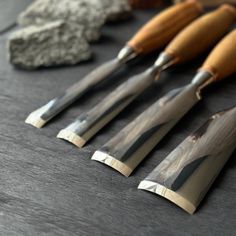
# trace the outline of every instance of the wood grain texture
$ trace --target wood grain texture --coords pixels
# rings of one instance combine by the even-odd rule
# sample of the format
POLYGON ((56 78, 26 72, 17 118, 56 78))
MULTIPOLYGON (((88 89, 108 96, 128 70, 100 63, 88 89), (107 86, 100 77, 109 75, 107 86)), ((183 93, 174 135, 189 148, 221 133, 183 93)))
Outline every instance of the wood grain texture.
MULTIPOLYGON (((227 2, 227 3, 231 4, 236 5, 236 0, 226 0, 228 1, 222 0, 198 0, 203 6, 210 7, 216 7, 223 4, 227 2)), ((179 2, 187 1, 185 0, 174 0, 171 2, 177 3, 181 3, 179 2)))
POLYGON ((166 10, 156 16, 144 26, 138 32, 128 43, 129 46, 134 49, 137 53, 146 54, 156 49, 160 49, 169 43, 172 38, 182 29, 201 14, 202 10, 201 5, 196 1, 186 1, 188 2, 178 4, 178 5, 170 7, 166 10))
POLYGON ((204 93, 205 99, 196 105, 191 111, 149 155, 139 168, 127 179, 101 164, 90 160, 91 155, 156 100, 172 89, 187 84, 195 71, 201 65, 201 60, 164 72, 159 82, 161 87, 153 86, 150 90, 133 102, 132 111, 126 109, 93 139, 89 143, 84 149, 79 150, 75 147, 55 138, 59 130, 74 120, 78 114, 90 109, 103 99, 107 94, 130 76, 143 71, 152 64, 156 56, 149 56, 137 64, 113 77, 100 87, 95 88, 96 95, 89 91, 86 100, 82 99, 73 105, 42 130, 24 124, 24 119, 31 111, 40 106, 86 75, 94 68, 102 63, 111 59, 128 39, 151 17, 155 15, 157 10, 151 11, 135 12, 135 21, 105 26, 103 40, 99 43, 93 46, 96 57, 96 61, 77 66, 42 70, 31 72, 16 70, 10 66, 4 54, 7 34, 0 37, 0 104, 0 163, 1 167, 0 178, 0 235, 7 236, 89 236, 93 235, 106 236, 116 235, 121 236, 150 236, 157 235, 180 236, 199 235, 220 236, 225 235, 233 236, 236 229, 235 193, 236 189, 236 153, 234 153, 196 214, 191 217, 173 204, 145 192, 136 190, 139 182, 143 179, 184 139, 214 113, 227 107, 235 105, 236 97, 236 81, 233 77, 211 86, 204 93))
POLYGON ((204 70, 209 70, 214 75, 215 79, 216 80, 220 80, 225 78, 229 76, 234 73, 235 73, 236 67, 236 30, 234 30, 226 36, 221 40, 210 54, 204 63, 201 69, 204 70))
POLYGON ((229 5, 225 4, 216 10, 202 16, 191 23, 177 35, 174 40, 172 40, 165 50, 166 54, 175 55, 177 63, 182 63, 190 60, 200 55, 208 49, 216 45, 217 42, 228 32, 235 22, 236 18, 236 12, 235 8, 229 5))
POLYGON ((232 154, 236 146, 236 107, 232 108, 232 109, 218 113, 211 117, 203 126, 193 133, 186 139, 175 149, 140 183, 139 188, 158 194, 170 200, 191 214, 193 214, 197 207, 204 197, 218 175, 232 154))

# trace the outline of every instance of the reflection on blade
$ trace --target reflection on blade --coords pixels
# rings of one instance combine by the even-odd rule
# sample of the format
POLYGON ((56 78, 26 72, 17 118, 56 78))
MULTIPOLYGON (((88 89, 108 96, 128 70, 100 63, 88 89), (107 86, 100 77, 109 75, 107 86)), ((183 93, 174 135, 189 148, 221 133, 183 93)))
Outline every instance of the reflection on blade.
POLYGON ((72 123, 60 132, 57 137, 64 139, 71 142, 81 148, 81 141, 78 146, 77 140, 80 139, 84 140, 83 145, 91 138, 101 129, 107 124, 117 115, 124 109, 138 96, 146 89, 154 83, 156 75, 156 71, 155 67, 151 67, 142 73, 132 77, 121 85, 107 96, 99 103, 92 109, 85 113, 81 115, 72 123), (71 136, 73 137, 72 142, 71 140, 71 136))
POLYGON ((236 106, 234 108, 218 113, 210 118, 207 122, 196 131, 190 135, 175 149, 141 182, 138 188, 155 193, 164 197, 173 202, 191 214, 194 212, 222 168, 229 158, 236 146, 236 106))
POLYGON ((62 95, 55 98, 42 107, 31 113, 28 117, 25 122, 34 126, 40 128, 51 119, 74 102, 76 100, 86 93, 87 91, 91 89, 96 85, 122 66, 122 63, 118 59, 114 59, 102 65, 93 71, 81 80, 75 84, 65 91, 62 95))
POLYGON ((196 103, 199 101, 198 89, 198 85, 191 84, 182 88, 176 89, 170 92, 165 96, 160 99, 150 107, 120 132, 97 152, 93 155, 92 159, 107 164, 106 159, 104 162, 104 154, 101 161, 100 159, 102 153, 109 155, 110 160, 112 158, 123 164, 131 171, 123 173, 119 168, 115 169, 128 177, 137 166, 155 146, 171 129, 191 108, 196 103))

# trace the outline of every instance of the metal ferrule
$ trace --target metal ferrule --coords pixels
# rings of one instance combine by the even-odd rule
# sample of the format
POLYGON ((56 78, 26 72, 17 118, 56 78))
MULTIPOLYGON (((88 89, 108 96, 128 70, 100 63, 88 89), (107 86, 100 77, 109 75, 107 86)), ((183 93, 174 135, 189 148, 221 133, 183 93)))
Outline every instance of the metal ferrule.
POLYGON ((191 83, 194 84, 198 85, 200 88, 201 89, 211 82, 214 77, 213 76, 210 72, 202 70, 200 70, 195 76, 192 81, 191 83))
POLYGON ((197 92, 197 96, 198 96, 200 100, 201 98, 201 90, 213 81, 214 77, 210 72, 202 70, 198 70, 200 71, 196 74, 191 83, 192 84, 196 85, 198 87, 197 92))
POLYGON ((159 56, 155 63, 154 62, 154 66, 158 71, 162 71, 166 69, 171 66, 174 62, 175 61, 175 57, 164 52, 162 52, 159 56))
POLYGON ((129 61, 137 56, 137 54, 131 47, 127 46, 123 47, 125 48, 122 48, 120 52, 119 52, 117 57, 118 59, 121 63, 125 63, 129 61))

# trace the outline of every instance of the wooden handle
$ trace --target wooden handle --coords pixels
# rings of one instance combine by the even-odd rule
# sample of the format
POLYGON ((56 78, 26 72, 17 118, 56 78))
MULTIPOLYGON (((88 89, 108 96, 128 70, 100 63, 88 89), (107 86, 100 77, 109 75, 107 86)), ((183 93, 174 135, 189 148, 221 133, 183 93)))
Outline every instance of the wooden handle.
POLYGON ((236 72, 236 30, 234 30, 225 37, 214 49, 208 57, 201 68, 199 69, 201 70, 210 72, 213 76, 215 81, 223 79, 229 76, 235 72, 236 72))
POLYGON ((188 26, 179 34, 175 38, 168 46, 165 51, 165 53, 169 54, 175 57, 177 63, 182 63, 192 59, 196 57, 205 51, 209 48, 214 46, 218 42, 234 23, 236 18, 236 11, 234 7, 226 4, 216 10, 212 12, 207 14, 196 20, 188 26))
MULTIPOLYGON (((220 5, 226 2, 232 4, 236 4, 236 0, 226 0, 228 1, 222 0, 198 0, 203 6, 210 7, 215 7, 220 5)), ((172 0, 173 3, 178 3, 183 2, 186 0, 172 0)))
POLYGON ((136 53, 141 54, 145 54, 157 49, 161 48, 168 44, 173 37, 183 28, 193 20, 200 15, 202 9, 200 4, 196 1, 191 0, 184 3, 178 4, 169 8, 165 11, 155 17, 150 21, 127 43, 129 47, 131 47, 136 53))

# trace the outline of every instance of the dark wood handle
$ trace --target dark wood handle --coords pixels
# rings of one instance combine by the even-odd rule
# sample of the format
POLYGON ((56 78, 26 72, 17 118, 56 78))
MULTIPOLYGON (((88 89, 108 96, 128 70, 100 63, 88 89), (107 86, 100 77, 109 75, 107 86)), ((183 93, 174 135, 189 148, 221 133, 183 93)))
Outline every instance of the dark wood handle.
POLYGON ((215 81, 223 79, 227 77, 236 72, 236 30, 234 30, 225 37, 215 48, 208 57, 203 65, 200 70, 206 71, 210 72, 213 76, 215 81))
POLYGON ((171 7, 155 17, 144 26, 141 29, 128 43, 128 44, 136 53, 141 54, 145 54, 157 49, 161 48, 168 44, 173 37, 183 28, 193 20, 200 15, 202 9, 200 4, 196 1, 191 0, 184 3, 181 3, 171 7))
POLYGON ((205 15, 198 19, 197 19, 178 34, 175 38, 168 46, 165 51, 168 54, 173 55, 176 59, 176 63, 182 63, 192 59, 196 57, 205 51, 209 48, 214 46, 226 33, 234 23, 236 18, 236 11, 234 7, 226 4, 214 11, 205 15))
POLYGON ((195 211, 198 205, 205 195, 213 182, 233 152, 236 146, 236 107, 235 107, 227 111, 221 112, 211 117, 204 125, 185 140, 145 178, 145 180, 141 182, 139 188, 147 190, 158 194, 170 200, 191 214, 195 211))

